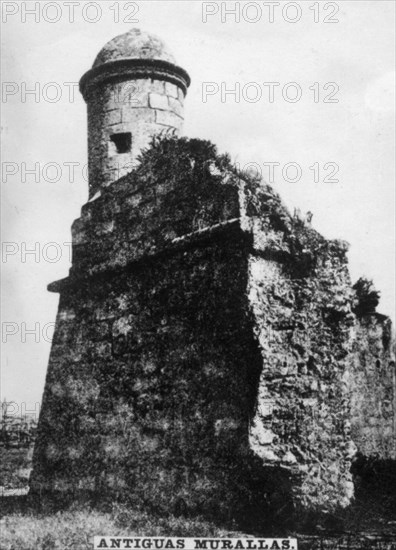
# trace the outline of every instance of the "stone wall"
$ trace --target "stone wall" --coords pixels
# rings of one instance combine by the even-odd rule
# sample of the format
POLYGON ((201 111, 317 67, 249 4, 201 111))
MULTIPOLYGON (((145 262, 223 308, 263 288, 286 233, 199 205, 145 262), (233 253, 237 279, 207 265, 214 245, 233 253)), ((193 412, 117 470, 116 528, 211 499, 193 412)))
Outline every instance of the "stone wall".
POLYGON ((356 326, 356 335, 354 345, 354 354, 351 362, 348 380, 351 400, 351 424, 352 436, 359 453, 369 458, 388 459, 396 459, 396 433, 395 429, 396 417, 395 365, 394 342, 390 320, 384 316, 374 313, 360 317, 356 326))
POLYGON ((349 468, 354 449, 348 423, 349 409, 345 381, 346 360, 348 351, 351 320, 340 311, 341 307, 348 307, 349 296, 340 290, 346 275, 342 268, 337 275, 343 256, 336 247, 327 254, 332 263, 315 276, 303 279, 291 277, 287 266, 261 258, 254 258, 251 264, 250 293, 256 320, 256 330, 262 351, 263 363, 257 408, 252 431, 252 446, 264 461, 304 473, 304 480, 298 490, 298 501, 304 506, 330 507, 336 504, 347 506, 354 492, 349 468), (343 303, 334 303, 336 297, 343 299, 343 303))
POLYGON ((349 421, 350 407, 346 376, 355 320, 352 310, 353 298, 346 258, 347 247, 344 242, 326 240, 308 224, 289 215, 276 194, 266 187, 255 190, 253 202, 248 195, 244 210, 249 214, 253 240, 253 249, 249 264, 249 301, 254 317, 254 328, 262 356, 262 368, 256 412, 251 431, 251 446, 265 463, 279 466, 301 475, 301 483, 295 485, 296 501, 302 506, 329 509, 337 505, 347 506, 354 493, 349 463, 354 453, 349 421))
POLYGON ((50 285, 61 295, 44 396, 31 485, 33 492, 74 494, 86 491, 126 499, 132 504, 155 507, 163 513, 185 506, 192 512, 226 517, 250 513, 265 493, 258 481, 261 464, 249 448, 249 424, 252 418, 260 370, 260 359, 248 311, 247 289, 249 236, 241 231, 238 219, 238 189, 231 185, 213 185, 215 179, 189 156, 180 155, 177 163, 161 163, 162 174, 137 171, 104 190, 101 196, 83 206, 82 217, 73 224, 73 265, 69 279, 50 285))
MULTIPOLYGON (((355 449, 351 435, 351 419, 361 414, 351 384, 351 365, 356 359, 356 330, 359 325, 353 310, 354 296, 348 274, 345 243, 325 239, 300 219, 290 216, 277 195, 268 186, 241 176, 233 169, 226 156, 219 157, 214 146, 198 140, 162 139, 143 155, 141 165, 82 207, 82 216, 73 223, 73 263, 69 278, 49 286, 61 295, 44 396, 31 485, 33 491, 63 492, 92 491, 163 511, 181 509, 223 517, 265 518, 275 510, 321 509, 327 511, 349 504, 353 494, 350 466, 355 449)), ((372 332, 370 350, 381 335, 372 332)), ((355 391, 371 382, 364 376, 355 391)))
POLYGON ((177 509, 181 502, 192 512, 226 516, 231 504, 247 505, 239 493, 247 488, 240 480, 249 461, 248 427, 258 383, 259 364, 246 312, 245 294, 247 266, 240 235, 235 234, 231 242, 220 235, 193 248, 183 248, 166 258, 154 258, 136 265, 132 269, 63 290, 54 338, 35 460, 36 469, 32 487, 54 492, 96 491, 102 495, 123 496, 134 505, 144 505, 164 512, 177 509))

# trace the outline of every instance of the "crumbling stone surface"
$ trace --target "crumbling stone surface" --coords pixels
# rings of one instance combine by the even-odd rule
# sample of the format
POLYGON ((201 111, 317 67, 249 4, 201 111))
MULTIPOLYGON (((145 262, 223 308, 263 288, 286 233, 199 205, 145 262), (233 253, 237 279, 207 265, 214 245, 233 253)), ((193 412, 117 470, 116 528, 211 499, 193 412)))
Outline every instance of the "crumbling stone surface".
MULTIPOLYGON (((268 186, 239 174, 209 141, 170 138, 154 139, 152 146, 140 157, 140 165, 83 206, 81 217, 73 223, 73 263, 69 278, 49 286, 61 295, 43 402, 31 484, 32 491, 71 493, 88 490, 164 511, 174 507, 224 517, 264 517, 274 510, 319 509, 326 511, 349 504, 354 493, 349 466, 356 448, 351 433, 361 421, 360 434, 367 421, 366 411, 361 415, 356 393, 372 384, 364 369, 355 377, 365 345, 373 351, 388 321, 377 316, 375 330, 358 320, 353 312, 354 295, 347 268, 346 243, 326 240, 307 224, 289 214, 276 193, 268 186)), ((389 431, 383 430, 381 452, 389 453, 389 431)))
POLYGON ((295 276, 294 267, 263 258, 253 258, 250 267, 250 297, 257 324, 255 328, 262 352, 263 364, 257 409, 252 430, 252 444, 258 455, 266 461, 303 472, 305 476, 299 496, 304 505, 323 505, 337 502, 345 507, 354 493, 349 470, 349 462, 353 448, 348 421, 350 414, 344 377, 350 345, 350 327, 353 322, 348 291, 348 277, 345 267, 345 251, 333 243, 322 242, 310 274, 295 276), (317 490, 324 485, 325 491, 317 490))
POLYGON ((356 328, 356 333, 353 346, 353 358, 350 364, 349 377, 348 381, 351 404, 351 415, 350 420, 352 437, 359 453, 368 458, 396 458, 395 421, 395 365, 394 342, 390 320, 384 316, 376 313, 372 313, 359 318, 356 328))

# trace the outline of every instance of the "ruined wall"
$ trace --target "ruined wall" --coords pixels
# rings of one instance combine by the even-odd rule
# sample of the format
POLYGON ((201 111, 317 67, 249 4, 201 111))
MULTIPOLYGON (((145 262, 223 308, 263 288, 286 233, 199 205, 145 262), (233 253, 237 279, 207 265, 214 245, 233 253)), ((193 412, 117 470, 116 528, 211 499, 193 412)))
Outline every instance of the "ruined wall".
POLYGON ((82 208, 82 216, 73 223, 73 263, 69 278, 49 286, 61 296, 44 397, 31 484, 33 491, 99 491, 150 507, 156 503, 161 512, 183 506, 191 511, 222 516, 268 517, 270 509, 301 508, 329 510, 349 503, 353 493, 349 463, 355 449, 351 439, 350 366, 357 318, 352 312, 353 294, 348 275, 345 243, 327 240, 300 220, 291 217, 276 194, 266 185, 241 177, 232 168, 227 157, 219 157, 214 146, 201 140, 169 139, 156 140, 138 168, 109 187, 82 208))
POLYGON ((394 344, 390 320, 382 315, 372 313, 359 318, 356 327, 356 332, 349 372, 348 381, 351 403, 351 427, 352 437, 357 447, 358 452, 369 458, 396 459, 396 433, 395 429, 396 415, 395 367, 394 344))
POLYGON ((328 241, 302 220, 290 216, 277 195, 269 189, 262 186, 245 199, 245 211, 249 214, 253 240, 253 249, 249 264, 249 301, 254 317, 255 330, 262 356, 262 368, 256 413, 251 431, 251 447, 268 464, 277 465, 301 474, 301 483, 295 485, 296 501, 305 506, 316 506, 328 509, 335 505, 347 506, 353 494, 350 461, 354 453, 349 424, 350 407, 346 376, 349 354, 352 349, 352 338, 355 316, 352 311, 353 297, 347 266, 346 244, 338 241, 328 241))
POLYGON ((247 266, 240 236, 227 243, 221 235, 212 242, 181 250, 167 258, 144 262, 129 271, 98 279, 62 292, 56 331, 54 338, 35 459, 35 472, 32 482, 33 489, 65 492, 96 491, 108 497, 122 494, 130 503, 166 512, 177 509, 181 502, 192 512, 224 516, 247 503, 242 493, 246 490, 245 470, 253 457, 249 452, 248 429, 257 388, 260 364, 246 315, 245 293, 247 266))
MULTIPOLYGON (((235 215, 238 211, 238 190, 230 185, 220 185, 214 192, 213 179, 202 164, 191 157, 180 155, 177 164, 160 163, 161 174, 137 173, 115 183, 98 198, 84 206, 82 216, 73 226, 73 265, 70 278, 52 285, 61 295, 44 396, 31 485, 33 492, 76 493, 83 490, 100 492, 109 498, 119 496, 136 505, 144 505, 165 513, 183 505, 193 512, 222 516, 249 514, 253 494, 258 492, 255 506, 265 492, 257 484, 259 463, 249 448, 249 423, 252 418, 260 370, 260 357, 253 333, 246 295, 249 237, 241 231, 235 215)), ((205 150, 198 142, 197 160, 205 150)))
POLYGON ((256 329, 262 351, 263 363, 257 411, 252 432, 252 444, 258 455, 267 461, 304 472, 304 480, 299 490, 299 501, 304 505, 314 505, 322 506, 337 503, 346 506, 353 494, 349 463, 354 451, 348 420, 349 416, 349 401, 344 378, 348 351, 351 319, 349 307, 349 297, 343 286, 347 275, 343 269, 343 253, 334 245, 327 251, 327 266, 320 268, 314 277, 292 277, 287 265, 261 258, 254 258, 251 263, 250 293, 257 324, 256 329))

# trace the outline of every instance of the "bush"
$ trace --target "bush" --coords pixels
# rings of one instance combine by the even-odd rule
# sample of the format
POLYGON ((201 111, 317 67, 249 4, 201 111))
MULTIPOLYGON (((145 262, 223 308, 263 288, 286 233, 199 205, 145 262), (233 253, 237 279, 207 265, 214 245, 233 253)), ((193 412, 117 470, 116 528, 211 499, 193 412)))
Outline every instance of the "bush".
POLYGON ((358 316, 362 316, 367 314, 374 313, 379 303, 380 293, 373 286, 373 282, 365 278, 361 277, 352 287, 355 293, 356 300, 355 301, 355 305, 353 311, 358 316))

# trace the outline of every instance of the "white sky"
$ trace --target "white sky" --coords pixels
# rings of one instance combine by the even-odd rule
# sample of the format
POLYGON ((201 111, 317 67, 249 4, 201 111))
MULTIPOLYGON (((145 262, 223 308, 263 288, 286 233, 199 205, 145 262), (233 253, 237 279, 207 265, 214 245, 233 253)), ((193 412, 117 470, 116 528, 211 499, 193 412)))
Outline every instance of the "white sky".
MULTIPOLYGON (((48 324, 55 321, 58 296, 47 292, 46 284, 68 275, 70 231, 70 227, 88 196, 82 168, 86 163, 86 108, 78 90, 72 102, 65 82, 76 82, 90 67, 99 49, 110 39, 136 25, 161 37, 193 79, 185 107, 185 135, 210 139, 242 166, 249 163, 279 162, 274 185, 292 211, 295 206, 314 213, 313 226, 329 238, 340 238, 350 242, 350 270, 353 281, 362 275, 372 278, 382 295, 379 311, 394 317, 395 240, 394 221, 394 3, 390 1, 339 1, 338 23, 314 23, 313 1, 300 1, 301 19, 292 24, 281 17, 285 2, 274 8, 274 23, 269 23, 269 11, 259 2, 227 2, 228 9, 236 5, 243 17, 237 24, 230 15, 222 23, 220 2, 217 13, 202 22, 202 2, 138 1, 137 23, 121 22, 133 11, 133 3, 119 2, 121 23, 114 23, 114 2, 97 2, 102 12, 94 24, 95 9, 78 2, 72 23, 65 2, 58 2, 59 22, 46 22, 57 15, 51 2, 40 2, 36 18, 28 14, 23 22, 23 4, 32 9, 34 3, 1 2, 12 13, 2 28, 2 79, 13 94, 2 98, 3 164, 3 170, 17 170, 15 175, 2 176, 3 218, 2 240, 14 255, 3 256, 3 293, 2 330, 16 330, 3 345, 2 396, 30 406, 41 399, 50 346, 45 337, 48 324), (239 103, 230 95, 222 103, 220 92, 202 101, 202 83, 213 82, 231 88, 253 83, 264 92, 260 101, 250 103, 242 97, 239 103), (294 184, 283 180, 281 168, 291 161, 301 165, 302 179, 294 184), (300 101, 291 104, 283 99, 281 89, 286 83, 297 82, 303 93, 300 101), (338 183, 324 183, 324 164, 331 162, 339 165, 338 183), (324 103, 322 99, 334 89, 322 90, 329 81, 338 84, 337 103, 324 103), (22 162, 29 170, 38 162, 42 169, 38 183, 31 174, 22 179, 22 162), (53 161, 64 167, 59 182, 49 182, 56 172, 42 168, 53 161), (36 103, 33 95, 23 96, 23 86, 31 90, 37 82, 41 96, 36 103), (31 334, 24 337, 22 322, 30 330, 39 322, 39 343, 31 334), (273 103, 269 103, 267 82, 279 82, 273 103), (65 163, 76 162, 75 181, 70 183, 65 163), (309 86, 319 82, 320 101, 315 103, 309 86), (33 249, 36 242, 40 258, 21 254, 22 248, 33 249), (55 97, 56 88, 45 85, 56 81, 62 94, 56 103, 47 100, 55 97), (314 183, 313 163, 320 163, 320 183, 314 183), (48 261, 59 253, 59 262, 48 261), (58 249, 45 245, 58 242, 58 249)), ((324 11, 324 2, 319 2, 319 17, 331 16, 334 2, 324 11)), ((289 7, 285 16, 295 18, 295 8, 289 7)), ((254 97, 252 86, 247 97, 254 97)))

